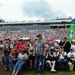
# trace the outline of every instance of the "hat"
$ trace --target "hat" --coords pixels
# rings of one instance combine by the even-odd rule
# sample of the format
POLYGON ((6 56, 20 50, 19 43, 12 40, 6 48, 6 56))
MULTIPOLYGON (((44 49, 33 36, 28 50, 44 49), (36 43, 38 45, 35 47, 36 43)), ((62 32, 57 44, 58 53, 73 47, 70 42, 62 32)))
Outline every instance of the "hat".
POLYGON ((67 37, 64 37, 64 39, 67 39, 67 37))
POLYGON ((42 37, 41 34, 38 34, 37 37, 42 37))

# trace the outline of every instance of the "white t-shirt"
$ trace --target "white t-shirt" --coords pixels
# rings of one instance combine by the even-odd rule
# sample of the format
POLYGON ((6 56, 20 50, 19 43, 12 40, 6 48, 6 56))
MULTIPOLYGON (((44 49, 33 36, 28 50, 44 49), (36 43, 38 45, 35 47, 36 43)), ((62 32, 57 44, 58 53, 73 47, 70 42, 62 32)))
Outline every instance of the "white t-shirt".
POLYGON ((2 48, 4 48, 4 45, 2 43, 0 46, 2 48))
POLYGON ((69 52, 67 55, 68 59, 69 58, 73 55, 75 55, 75 53, 73 52, 69 52))
MULTIPOLYGON (((65 59, 63 55, 61 54, 60 53, 59 59, 65 59)), ((65 55, 67 55, 67 53, 65 52, 61 52, 65 55)))
POLYGON ((2 50, 4 49, 4 45, 2 44, 1 43, 0 48, 3 48, 0 50, 0 54, 2 54, 2 50))
POLYGON ((18 56, 18 58, 24 59, 24 58, 28 59, 28 57, 27 53, 23 54, 21 52, 18 56))
MULTIPOLYGON (((71 43, 71 49, 75 50, 75 45, 72 45, 71 43)), ((74 50, 74 52, 75 52, 75 51, 74 50)))

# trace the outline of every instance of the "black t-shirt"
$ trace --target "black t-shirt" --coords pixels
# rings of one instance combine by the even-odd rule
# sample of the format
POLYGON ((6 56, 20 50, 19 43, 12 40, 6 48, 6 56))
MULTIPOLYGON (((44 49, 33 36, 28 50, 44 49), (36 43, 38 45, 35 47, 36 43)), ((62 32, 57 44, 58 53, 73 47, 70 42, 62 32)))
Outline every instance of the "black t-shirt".
POLYGON ((70 42, 67 41, 65 46, 64 47, 64 51, 68 53, 70 50, 71 45, 70 42))
POLYGON ((8 43, 4 44, 4 55, 7 56, 9 55, 11 51, 10 44, 6 44, 8 43))
MULTIPOLYGON (((51 57, 49 54, 48 57, 46 60, 54 61, 54 57, 51 57)), ((53 51, 50 51, 50 54, 53 55, 53 51)))
POLYGON ((17 50, 14 54, 14 58, 17 59, 18 58, 18 54, 17 50))

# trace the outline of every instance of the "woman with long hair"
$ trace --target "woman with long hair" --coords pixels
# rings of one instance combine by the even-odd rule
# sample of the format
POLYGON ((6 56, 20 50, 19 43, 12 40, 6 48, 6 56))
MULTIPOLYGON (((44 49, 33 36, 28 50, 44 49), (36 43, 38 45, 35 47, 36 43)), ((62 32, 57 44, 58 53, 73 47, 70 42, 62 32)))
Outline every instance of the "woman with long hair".
POLYGON ((26 49, 22 48, 21 51, 21 52, 18 56, 18 61, 15 66, 13 71, 12 75, 17 75, 22 68, 25 63, 26 65, 26 62, 28 58, 27 52, 26 49))

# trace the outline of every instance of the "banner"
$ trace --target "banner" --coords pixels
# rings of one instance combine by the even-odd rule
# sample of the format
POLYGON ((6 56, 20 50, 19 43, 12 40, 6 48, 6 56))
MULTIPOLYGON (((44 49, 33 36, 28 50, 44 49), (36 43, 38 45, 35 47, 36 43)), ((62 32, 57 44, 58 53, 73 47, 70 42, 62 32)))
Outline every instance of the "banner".
POLYGON ((73 40, 74 30, 75 24, 75 20, 74 18, 71 22, 69 31, 68 40, 69 41, 71 42, 73 40))

